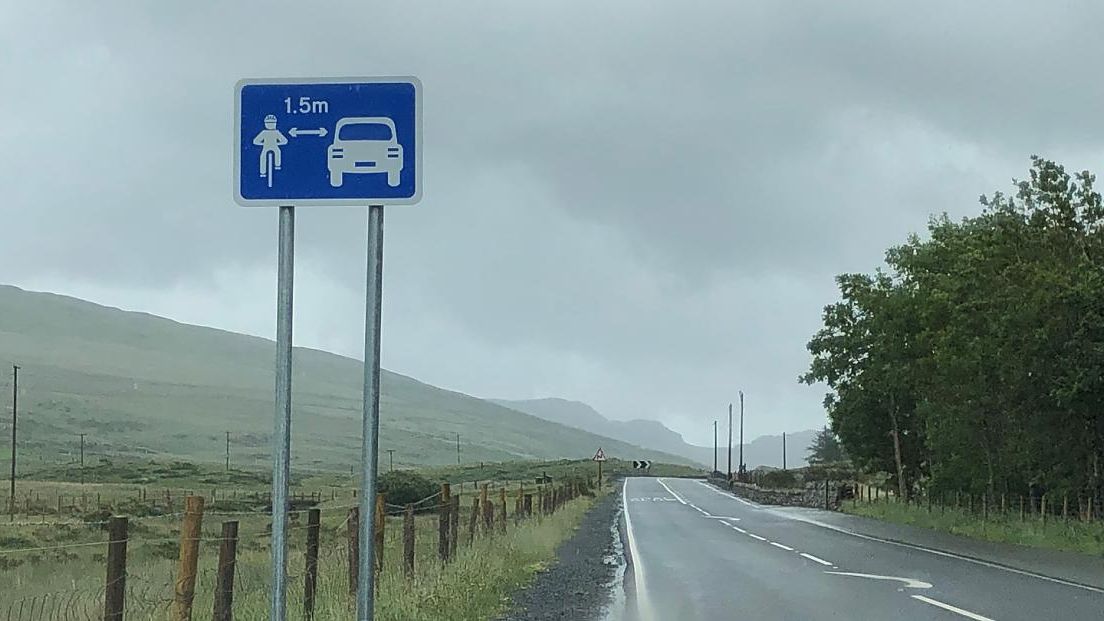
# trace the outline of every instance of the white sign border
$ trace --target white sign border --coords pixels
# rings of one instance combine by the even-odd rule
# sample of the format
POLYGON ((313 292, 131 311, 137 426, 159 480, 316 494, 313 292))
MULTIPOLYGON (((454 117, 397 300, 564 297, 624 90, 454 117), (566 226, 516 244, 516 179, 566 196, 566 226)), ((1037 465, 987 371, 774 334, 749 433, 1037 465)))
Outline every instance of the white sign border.
POLYGON ((235 203, 244 207, 298 206, 348 206, 385 205, 410 205, 420 202, 422 194, 422 83, 416 76, 377 76, 371 77, 268 78, 243 78, 235 84, 234 116, 233 189, 235 203), (406 198, 380 198, 376 199, 354 198, 334 198, 298 199, 283 198, 273 199, 249 199, 241 196, 241 95, 243 87, 248 85, 353 84, 358 83, 408 83, 413 85, 415 92, 415 194, 406 198))

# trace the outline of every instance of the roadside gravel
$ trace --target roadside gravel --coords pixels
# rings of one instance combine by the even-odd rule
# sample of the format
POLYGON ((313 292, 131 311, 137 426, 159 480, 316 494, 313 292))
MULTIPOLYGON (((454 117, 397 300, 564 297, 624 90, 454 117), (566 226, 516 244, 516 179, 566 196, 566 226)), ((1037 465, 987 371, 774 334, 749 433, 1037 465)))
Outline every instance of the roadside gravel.
POLYGON ((611 528, 620 511, 620 494, 609 493, 588 511, 575 534, 558 548, 556 561, 549 567, 538 573, 533 583, 513 596, 509 612, 498 621, 540 621, 555 620, 594 621, 604 618, 605 610, 611 599, 611 585, 617 571, 617 557, 611 528))

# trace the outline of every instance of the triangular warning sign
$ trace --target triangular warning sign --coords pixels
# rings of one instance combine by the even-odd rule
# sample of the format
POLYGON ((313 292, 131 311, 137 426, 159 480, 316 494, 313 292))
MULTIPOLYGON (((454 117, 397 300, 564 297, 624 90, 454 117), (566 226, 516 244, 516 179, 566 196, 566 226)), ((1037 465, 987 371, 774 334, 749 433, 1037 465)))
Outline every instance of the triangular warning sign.
POLYGON ((601 446, 597 451, 592 459, 594 461, 606 461, 607 459, 605 454, 601 446))

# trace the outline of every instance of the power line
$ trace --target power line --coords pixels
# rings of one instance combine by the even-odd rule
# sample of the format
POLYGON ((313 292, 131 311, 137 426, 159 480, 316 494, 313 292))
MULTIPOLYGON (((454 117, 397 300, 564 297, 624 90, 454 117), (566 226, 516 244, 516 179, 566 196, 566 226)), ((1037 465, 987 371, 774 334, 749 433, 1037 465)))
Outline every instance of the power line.
POLYGON ((85 439, 86 433, 79 433, 80 441, 80 483, 83 485, 85 482, 85 462, 84 458, 85 444, 85 439))
POLYGON ((731 480, 732 476, 732 420, 733 422, 732 413, 733 406, 730 402, 728 410, 728 459, 728 463, 727 470, 728 480, 731 480))
POLYGON ((10 481, 10 492, 9 501, 10 521, 14 521, 16 485, 16 463, 17 423, 18 377, 19 366, 13 364, 12 419, 12 435, 11 458, 10 481))

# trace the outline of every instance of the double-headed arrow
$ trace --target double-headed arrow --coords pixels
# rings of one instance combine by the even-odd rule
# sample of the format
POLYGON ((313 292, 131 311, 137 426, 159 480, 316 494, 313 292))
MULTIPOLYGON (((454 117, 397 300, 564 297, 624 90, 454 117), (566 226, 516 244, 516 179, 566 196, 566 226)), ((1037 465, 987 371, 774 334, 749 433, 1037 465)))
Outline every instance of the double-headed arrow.
POLYGON ((306 136, 315 136, 324 137, 328 134, 326 128, 312 129, 301 129, 294 127, 289 130, 289 134, 293 137, 306 136))

